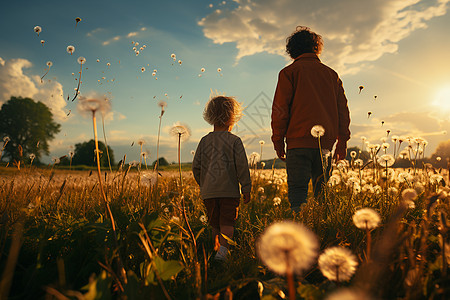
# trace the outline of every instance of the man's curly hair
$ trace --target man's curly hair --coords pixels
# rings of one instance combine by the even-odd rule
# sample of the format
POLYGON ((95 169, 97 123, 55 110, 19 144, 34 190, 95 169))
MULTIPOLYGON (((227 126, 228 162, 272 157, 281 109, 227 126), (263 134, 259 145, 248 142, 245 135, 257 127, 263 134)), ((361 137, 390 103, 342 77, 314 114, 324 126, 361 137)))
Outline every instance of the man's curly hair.
POLYGON ((290 57, 294 59, 301 55, 305 53, 311 53, 320 54, 322 50, 323 46, 323 41, 321 36, 310 30, 310 28, 302 26, 298 26, 294 32, 286 39, 286 51, 290 57))
POLYGON ((221 96, 215 96, 208 101, 204 110, 203 115, 205 121, 212 125, 221 126, 229 126, 233 125, 238 122, 242 115, 242 107, 240 103, 233 97, 221 96))

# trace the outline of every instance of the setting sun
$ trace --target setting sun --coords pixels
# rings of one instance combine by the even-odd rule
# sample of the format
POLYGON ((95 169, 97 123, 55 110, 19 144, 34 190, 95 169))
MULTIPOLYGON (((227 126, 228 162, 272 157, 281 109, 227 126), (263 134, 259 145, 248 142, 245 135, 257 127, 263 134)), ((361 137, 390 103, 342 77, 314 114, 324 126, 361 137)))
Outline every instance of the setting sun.
POLYGON ((441 110, 448 111, 450 111, 450 85, 448 85, 438 91, 436 95, 434 100, 433 100, 432 104, 437 107, 441 110))

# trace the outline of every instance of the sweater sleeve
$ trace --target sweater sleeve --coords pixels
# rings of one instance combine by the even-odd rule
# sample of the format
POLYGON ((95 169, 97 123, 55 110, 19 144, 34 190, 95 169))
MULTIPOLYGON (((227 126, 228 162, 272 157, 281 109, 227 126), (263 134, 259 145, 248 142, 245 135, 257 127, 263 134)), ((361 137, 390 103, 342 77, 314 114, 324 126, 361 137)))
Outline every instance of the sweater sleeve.
POLYGON ((193 161, 192 165, 192 169, 193 175, 197 183, 200 185, 201 165, 201 160, 202 150, 201 152, 202 146, 202 140, 201 140, 197 147, 196 151, 195 152, 193 161))
POLYGON ((350 132, 349 128, 350 122, 350 116, 347 102, 348 102, 344 91, 342 82, 339 78, 338 83, 338 93, 337 97, 338 107, 339 125, 338 142, 341 143, 347 142, 350 138, 350 132))
POLYGON ((246 152, 243 146, 241 139, 239 137, 234 144, 234 158, 238 180, 241 185, 241 193, 249 193, 251 190, 251 181, 246 152))
POLYGON ((274 97, 272 108, 272 119, 271 123, 272 131, 272 141, 274 145, 275 150, 284 149, 284 140, 287 130, 289 122, 290 116, 289 118, 290 105, 294 94, 294 90, 292 82, 289 79, 283 69, 279 74, 278 81, 274 97))

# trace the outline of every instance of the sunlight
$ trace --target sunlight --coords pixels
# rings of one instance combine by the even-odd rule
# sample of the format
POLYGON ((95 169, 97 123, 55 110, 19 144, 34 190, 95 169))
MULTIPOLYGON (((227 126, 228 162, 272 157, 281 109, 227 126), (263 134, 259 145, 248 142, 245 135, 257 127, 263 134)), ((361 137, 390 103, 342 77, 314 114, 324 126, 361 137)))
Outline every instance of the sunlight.
POLYGON ((432 105, 436 106, 438 108, 442 111, 450 111, 450 85, 447 85, 438 91, 432 103, 432 105))

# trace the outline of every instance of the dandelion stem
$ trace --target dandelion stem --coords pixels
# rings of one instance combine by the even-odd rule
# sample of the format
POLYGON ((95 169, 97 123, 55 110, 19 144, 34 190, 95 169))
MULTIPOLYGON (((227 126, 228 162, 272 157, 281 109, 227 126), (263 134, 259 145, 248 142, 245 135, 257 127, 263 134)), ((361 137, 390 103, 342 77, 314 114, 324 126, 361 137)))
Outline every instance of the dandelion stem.
POLYGON ((285 251, 286 267, 286 274, 288 286, 289 298, 290 300, 294 300, 296 299, 296 295, 295 288, 293 272, 291 267, 289 263, 289 252, 287 251, 285 251))
POLYGON ((108 161, 110 172, 112 173, 111 163, 108 149, 108 145, 106 137, 104 122, 104 117, 102 112, 102 125, 103 135, 104 137, 106 150, 108 161))

